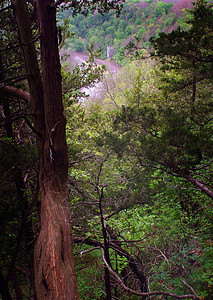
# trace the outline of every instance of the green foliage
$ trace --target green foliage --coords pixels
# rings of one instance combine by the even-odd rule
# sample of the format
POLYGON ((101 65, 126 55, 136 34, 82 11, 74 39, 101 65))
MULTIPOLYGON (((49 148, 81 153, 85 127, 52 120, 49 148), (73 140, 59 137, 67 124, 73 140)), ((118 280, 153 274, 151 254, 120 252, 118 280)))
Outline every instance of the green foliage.
POLYGON ((63 67, 62 71, 63 89, 65 102, 65 106, 68 106, 74 102, 82 98, 86 97, 85 92, 79 90, 82 88, 92 87, 96 83, 100 81, 106 69, 105 65, 97 65, 95 58, 100 57, 100 49, 94 52, 94 47, 92 44, 88 50, 90 54, 88 60, 80 64, 77 64, 69 71, 66 70, 71 68, 68 68, 67 63, 67 58, 65 54, 63 67))
MULTIPOLYGON (((195 76, 197 81, 200 78, 212 78, 212 59, 213 55, 211 46, 212 42, 212 35, 213 11, 211 5, 204 1, 199 1, 191 12, 191 19, 187 22, 191 27, 187 32, 179 29, 168 34, 160 32, 159 37, 150 39, 155 51, 153 54, 160 57, 165 69, 191 69, 191 75, 195 76)), ((191 79, 189 75, 189 79, 191 79)))
MULTIPOLYGON (((36 193, 36 169, 35 167, 38 162, 36 147, 29 142, 28 138, 20 144, 13 138, 3 137, 2 136, 0 146, 0 173, 1 189, 0 224, 1 228, 0 245, 0 265, 3 276, 12 276, 10 273, 13 272, 13 276, 18 278, 17 284, 23 289, 25 290, 26 294, 31 295, 29 272, 29 264, 31 260, 29 252, 26 253, 26 242, 32 243, 33 239, 33 235, 29 236, 31 225, 36 227, 38 220, 37 213, 32 207, 29 211, 29 208, 35 200, 34 198, 36 193), (14 271, 14 264, 16 268, 14 271), (25 232, 23 237, 23 231, 25 232)), ((11 294, 16 299, 16 295, 11 286, 11 294)), ((30 244, 27 249, 33 251, 30 244)), ((28 137, 33 139, 28 132, 28 137)), ((12 284, 9 278, 9 286, 12 284)))
POLYGON ((114 35, 116 30, 116 28, 114 25, 112 26, 107 27, 106 32, 106 34, 110 34, 114 35))
MULTIPOLYGON (((124 42, 128 44, 130 37, 134 34, 141 40, 142 46, 150 48, 150 44, 148 43, 149 37, 155 35, 160 31, 170 31, 175 28, 177 28, 177 19, 180 19, 179 14, 183 14, 182 20, 186 20, 187 17, 185 11, 181 12, 177 11, 171 11, 173 4, 171 3, 166 3, 157 0, 144 3, 136 1, 127 1, 117 19, 116 13, 110 12, 106 14, 105 13, 101 15, 96 12, 85 17, 81 15, 77 15, 73 18, 72 14, 69 20, 69 30, 73 31, 75 35, 73 39, 68 39, 67 44, 74 50, 86 51, 86 48, 90 42, 93 42, 97 48, 104 45, 113 45, 116 51, 116 54, 120 52, 123 45, 116 45, 113 41, 115 36, 121 41, 128 39, 124 42), (83 41, 84 47, 78 47, 80 37, 83 41)), ((59 20, 64 19, 64 16, 70 14, 69 12, 60 12, 58 16, 59 20)), ((102 58, 105 58, 103 49, 102 58)), ((122 58, 120 55, 119 57, 120 61, 122 58)))
MULTIPOLYGON (((98 208, 100 191, 103 192, 102 204, 106 227, 109 228, 108 235, 109 244, 114 242, 135 259, 137 266, 143 270, 149 283, 150 290, 168 291, 180 295, 190 293, 187 284, 202 298, 212 295, 212 230, 213 226, 212 207, 212 197, 207 196, 204 189, 197 188, 193 183, 198 180, 206 189, 211 189, 212 175, 213 136, 212 127, 212 80, 209 75, 211 62, 196 62, 195 69, 192 58, 179 55, 177 42, 172 50, 167 42, 168 35, 162 35, 166 40, 160 42, 160 46, 168 46, 167 52, 161 53, 162 65, 151 62, 133 62, 125 67, 117 78, 107 82, 108 93, 103 102, 91 106, 87 111, 76 136, 79 145, 85 144, 76 155, 82 158, 77 168, 71 172, 72 192, 75 200, 74 217, 74 231, 76 235, 83 234, 83 240, 90 238, 103 244, 103 236, 98 208), (203 65, 208 71, 201 79, 203 65), (188 181, 187 176, 193 176, 194 182, 188 181), (85 207, 78 206, 83 202, 85 207)), ((113 250, 110 253, 111 265, 130 288, 139 288, 126 258, 113 250), (127 271, 132 276, 127 277, 127 271)), ((197 53, 201 52, 207 58, 211 58, 209 45, 200 43, 201 37, 196 36, 197 53)), ((189 44, 189 36, 178 29, 172 36, 180 36, 183 43, 189 44)), ((88 266, 90 268, 95 271, 98 267, 88 266)), ((125 300, 125 295, 117 293, 125 300)), ((99 251, 95 257, 100 259, 99 251)), ((193 17, 190 22, 195 24, 193 17)), ((204 19, 201 26, 204 27, 204 19)), ((90 281, 89 286, 93 286, 90 281)))
POLYGON ((128 36, 132 35, 133 31, 133 27, 134 28, 132 25, 128 25, 125 30, 127 36, 128 36))
POLYGON ((80 40, 75 40, 74 45, 74 47, 75 51, 79 52, 83 52, 84 50, 84 46, 83 42, 79 39, 80 40))
POLYGON ((138 31, 138 38, 140 39, 143 35, 146 30, 146 29, 147 28, 143 27, 139 29, 141 30, 138 31))
MULTIPOLYGON (((130 266, 126 253, 134 260, 134 266, 143 271, 148 282, 150 290, 168 291, 179 295, 190 293, 184 281, 192 287, 200 297, 210 297, 213 289, 212 278, 213 253, 212 240, 213 219, 212 214, 212 199, 183 177, 189 174, 210 190, 212 182, 212 155, 213 143, 212 120, 212 74, 211 25, 212 11, 210 6, 199 2, 193 12, 189 24, 190 28, 188 33, 182 30, 175 31, 170 34, 160 34, 161 39, 152 39, 155 49, 155 54, 160 56, 161 64, 154 63, 153 60, 132 62, 126 65, 115 79, 109 77, 105 84, 107 91, 105 99, 97 103, 91 103, 85 108, 79 100, 83 99, 82 87, 91 86, 101 79, 105 69, 97 66, 94 59, 97 53, 92 48, 89 61, 66 72, 65 67, 62 71, 64 99, 67 121, 67 136, 69 160, 69 179, 71 214, 74 232, 76 268, 81 299, 103 299, 104 281, 104 265, 99 247, 90 252, 92 247, 104 245, 103 231, 101 220, 100 203, 106 227, 111 265, 129 288, 140 290, 139 279, 130 266), (183 50, 192 55, 183 56, 183 50)), ((0 221, 3 231, 0 242, 1 265, 5 277, 16 253, 17 242, 26 211, 37 197, 36 186, 37 179, 36 174, 37 156, 32 134, 28 127, 22 124, 22 114, 13 124, 13 130, 20 133, 21 140, 17 141, 14 137, 7 136, 4 120, 2 121, 0 161, 2 202, 0 214, 0 221), (18 190, 17 179, 24 178, 24 187, 18 190)), ((135 35, 146 43, 157 21, 163 27, 166 22, 172 24, 176 18, 170 14, 172 4, 161 1, 148 1, 144 7, 127 5, 119 20, 112 14, 100 16, 99 14, 89 15, 87 19, 80 15, 64 22, 64 26, 70 22, 67 37, 73 41, 72 48, 78 51, 84 50, 88 41, 101 44, 113 42, 117 50, 115 57, 120 61, 125 57, 125 51, 121 42, 135 31, 135 35), (75 31, 75 37, 70 33, 75 31)), ((29 278, 28 259, 25 248, 29 245, 23 238, 16 260, 17 272, 22 286, 27 295, 31 295, 28 282, 29 278)), ((119 299, 137 299, 137 295, 130 295, 120 288, 112 275, 113 294, 119 299)), ((38 200, 37 208, 27 215, 27 219, 37 233, 37 212, 39 208, 38 200)), ((12 113, 16 116, 17 107, 25 105, 12 98, 8 99, 12 113)), ((11 64, 9 55, 6 63, 11 64)))
POLYGON ((102 270, 100 260, 101 259, 98 250, 89 253, 84 255, 82 258, 79 257, 79 252, 86 250, 86 246, 76 246, 75 250, 78 254, 76 258, 76 267, 77 265, 76 271, 79 291, 81 298, 86 300, 95 299, 100 299, 102 296, 102 291, 100 290, 104 290, 104 288, 102 274, 102 270), (99 286, 97 286, 97 281, 98 283, 99 286))

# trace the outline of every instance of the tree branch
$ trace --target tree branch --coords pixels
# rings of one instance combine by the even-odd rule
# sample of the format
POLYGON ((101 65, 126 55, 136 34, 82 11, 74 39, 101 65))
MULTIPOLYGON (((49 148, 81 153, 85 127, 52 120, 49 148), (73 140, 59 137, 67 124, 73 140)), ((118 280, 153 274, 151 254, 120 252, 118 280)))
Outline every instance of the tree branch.
POLYGON ((12 83, 18 82, 24 80, 26 80, 30 74, 25 74, 17 77, 5 79, 1 82, 0 83, 0 84, 4 84, 4 82, 6 86, 6 84, 5 82, 7 81, 8 82, 11 84, 12 83))
POLYGON ((163 295, 172 297, 178 299, 186 299, 190 298, 198 300, 202 300, 200 297, 195 294, 196 295, 190 295, 192 294, 186 295, 178 295, 167 292, 158 291, 148 292, 144 293, 138 292, 129 288, 124 284, 122 280, 117 273, 112 270, 112 269, 108 264, 105 258, 104 254, 104 250, 101 248, 100 248, 102 255, 103 260, 105 264, 105 265, 110 272, 111 273, 112 273, 122 287, 127 291, 133 294, 140 296, 146 296, 159 295, 163 295))
POLYGON ((39 34, 37 35, 36 35, 34 39, 33 38, 30 42, 26 43, 23 43, 17 44, 13 46, 3 49, 0 50, 0 54, 1 52, 5 52, 22 46, 26 46, 31 44, 35 42, 39 39, 41 35, 39 34))
POLYGON ((209 197, 213 199, 213 191, 206 187, 203 183, 196 179, 192 176, 189 174, 184 175, 184 174, 181 176, 190 182, 198 188, 204 193, 209 196, 209 197))
MULTIPOLYGON (((178 295, 167 292, 157 291, 143 293, 133 290, 125 285, 122 280, 116 272, 114 272, 107 262, 105 258, 104 251, 104 245, 101 243, 97 241, 93 240, 89 238, 78 237, 74 237, 74 242, 77 243, 85 243, 94 247, 94 248, 82 252, 83 255, 85 253, 83 252, 88 252, 93 250, 100 249, 102 253, 102 257, 106 267, 114 276, 123 288, 127 291, 133 294, 140 296, 145 296, 162 295, 169 296, 178 299, 187 299, 189 298, 197 300, 202 300, 196 293, 193 288, 189 285, 183 280, 182 282, 192 291, 194 295, 188 294, 190 295, 178 295)), ((110 242, 109 247, 119 252, 127 258, 127 260, 130 255, 125 250, 118 246, 110 242)))
POLYGON ((9 95, 17 97, 22 99, 28 102, 29 104, 30 100, 30 93, 27 92, 21 89, 11 86, 6 86, 2 84, 0 84, 0 93, 9 94, 9 95))
POLYGON ((41 133, 39 133, 27 118, 25 115, 24 117, 23 117, 26 122, 26 123, 32 131, 40 137, 42 136, 41 133))
POLYGON ((90 249, 84 250, 86 251, 81 251, 80 254, 81 259, 83 255, 83 254, 96 250, 101 248, 98 246, 96 247, 90 249))
POLYGON ((185 284, 192 292, 198 299, 199 297, 196 293, 192 287, 183 280, 180 281, 184 283, 182 284, 185 284))
POLYGON ((56 7, 63 3, 65 1, 63 0, 59 0, 55 2, 50 5, 51 8, 56 7))

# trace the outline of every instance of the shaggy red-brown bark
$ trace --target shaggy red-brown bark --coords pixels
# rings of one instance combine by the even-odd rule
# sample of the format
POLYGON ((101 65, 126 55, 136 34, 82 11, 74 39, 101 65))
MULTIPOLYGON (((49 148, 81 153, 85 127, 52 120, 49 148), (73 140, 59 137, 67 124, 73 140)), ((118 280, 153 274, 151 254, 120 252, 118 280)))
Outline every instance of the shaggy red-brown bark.
POLYGON ((28 9, 24 0, 13 0, 14 11, 19 31, 26 71, 28 78, 30 97, 29 103, 33 119, 36 135, 40 164, 39 182, 41 205, 41 227, 34 251, 34 262, 35 284, 37 299, 79 299, 79 295, 75 275, 72 248, 72 235, 68 201, 68 158, 65 131, 65 126, 66 122, 63 109, 62 99, 60 65, 57 41, 56 14, 56 10, 54 6, 50 7, 55 1, 43 0, 38 0, 34 1, 34 6, 36 14, 36 18, 39 28, 41 48, 41 74, 39 68, 36 53, 34 46, 28 9))

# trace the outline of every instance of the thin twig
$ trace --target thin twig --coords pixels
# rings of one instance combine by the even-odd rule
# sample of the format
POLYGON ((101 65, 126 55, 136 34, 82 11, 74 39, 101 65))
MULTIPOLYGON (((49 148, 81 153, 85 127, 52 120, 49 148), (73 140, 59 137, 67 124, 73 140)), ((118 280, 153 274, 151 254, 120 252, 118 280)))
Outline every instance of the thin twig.
POLYGON ((83 254, 88 253, 95 250, 100 249, 100 247, 98 246, 90 249, 84 250, 86 251, 81 251, 80 254, 81 259, 83 255, 83 254))

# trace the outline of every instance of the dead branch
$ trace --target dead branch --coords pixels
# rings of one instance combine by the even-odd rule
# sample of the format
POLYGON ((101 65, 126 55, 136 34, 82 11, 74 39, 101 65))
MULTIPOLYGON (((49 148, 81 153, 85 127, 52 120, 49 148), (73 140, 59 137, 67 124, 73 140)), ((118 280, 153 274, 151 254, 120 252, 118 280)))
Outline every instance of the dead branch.
POLYGON ((162 295, 169 296, 178 299, 188 299, 202 300, 197 294, 193 295, 189 294, 190 295, 178 295, 167 292, 158 291, 148 292, 144 293, 138 292, 129 288, 124 284, 122 280, 116 272, 114 272, 107 262, 104 255, 104 250, 101 248, 100 248, 102 255, 103 260, 105 264, 105 265, 110 272, 111 273, 112 273, 122 287, 127 291, 133 294, 140 296, 145 296, 162 295))
POLYGON ((83 254, 88 253, 95 250, 100 249, 99 245, 98 247, 96 247, 82 251, 80 252, 80 256, 82 259, 83 254))
POLYGON ((184 283, 182 284, 185 284, 192 292, 199 300, 199 297, 191 286, 183 280, 180 281, 184 283))

